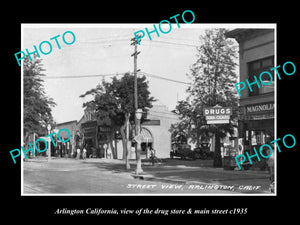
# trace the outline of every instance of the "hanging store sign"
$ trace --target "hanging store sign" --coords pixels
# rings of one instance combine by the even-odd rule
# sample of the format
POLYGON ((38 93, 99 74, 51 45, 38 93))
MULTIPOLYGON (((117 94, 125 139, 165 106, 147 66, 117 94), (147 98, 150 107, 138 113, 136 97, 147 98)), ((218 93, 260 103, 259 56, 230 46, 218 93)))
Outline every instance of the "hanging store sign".
POLYGON ((111 133, 112 132, 112 128, 109 126, 98 126, 98 132, 103 133, 111 133))
POLYGON ((239 120, 259 120, 274 119, 275 116, 274 111, 274 106, 275 108, 274 102, 264 102, 266 103, 253 104, 242 106, 240 107, 240 111, 239 120))
POLYGON ((81 124, 81 128, 84 135, 84 138, 87 139, 94 138, 96 134, 96 131, 97 121, 88 121, 86 122, 81 124))
POLYGON ((246 105, 245 107, 247 115, 248 114, 254 114, 261 113, 274 112, 274 102, 269 102, 267 103, 256 104, 250 105, 246 105))
POLYGON ((225 124, 229 123, 230 117, 231 114, 232 116, 232 108, 230 107, 223 107, 216 105, 218 106, 212 107, 204 108, 204 115, 206 116, 207 124, 225 124))
POLYGON ((229 120, 230 119, 230 115, 215 115, 211 116, 206 116, 206 120, 229 120))
POLYGON ((146 120, 142 122, 142 125, 147 126, 160 126, 160 120, 146 120))
POLYGON ((223 120, 217 119, 219 120, 207 120, 207 124, 228 124, 229 122, 229 120, 223 120))
POLYGON ((208 116, 225 115, 232 115, 232 108, 230 107, 208 107, 210 108, 205 108, 204 111, 204 116, 208 116))
POLYGON ((89 129, 95 129, 97 125, 97 121, 88 121, 86 122, 81 124, 81 128, 84 129, 88 130, 89 129))

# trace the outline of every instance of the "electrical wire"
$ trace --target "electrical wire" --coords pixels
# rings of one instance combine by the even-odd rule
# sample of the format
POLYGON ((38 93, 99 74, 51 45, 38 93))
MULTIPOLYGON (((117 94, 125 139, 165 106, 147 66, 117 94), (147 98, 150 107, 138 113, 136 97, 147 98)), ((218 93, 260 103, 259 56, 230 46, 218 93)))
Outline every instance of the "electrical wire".
MULTIPOLYGON (((44 76, 39 78, 52 79, 65 79, 82 78, 101 77, 118 76, 124 75, 127 73, 133 74, 129 72, 127 72, 125 73, 105 74, 91 75, 86 75, 68 76, 44 76)), ((148 73, 144 72, 139 72, 140 75, 144 75, 150 77, 167 81, 184 84, 189 85, 191 84, 189 83, 172 79, 166 78, 161 76, 148 73)), ((28 79, 33 77, 32 76, 24 76, 24 79, 28 79)))
POLYGON ((133 37, 130 35, 131 36, 127 35, 113 35, 115 36, 111 36, 99 37, 90 39, 80 40, 79 44, 80 43, 84 43, 95 42, 104 42, 108 41, 123 40, 123 39, 126 40, 131 41, 129 40, 133 37))
MULTIPOLYGON (((126 74, 127 73, 117 73, 113 74, 107 74, 91 75, 86 75, 70 76, 44 76, 39 78, 52 79, 66 79, 79 78, 83 78, 100 77, 105 77, 114 76, 118 76, 126 74)), ((28 79, 33 77, 32 76, 24 76, 24 79, 28 79)))
POLYGON ((182 43, 171 42, 165 41, 152 40, 153 43, 157 43, 161 44, 161 43, 165 44, 169 44, 170 45, 171 44, 181 46, 197 47, 199 47, 199 45, 195 45, 182 43))
POLYGON ((189 85, 191 84, 186 82, 185 82, 172 79, 163 77, 161 76, 148 73, 144 72, 139 72, 140 74, 151 77, 159 79, 173 82, 178 83, 189 85))

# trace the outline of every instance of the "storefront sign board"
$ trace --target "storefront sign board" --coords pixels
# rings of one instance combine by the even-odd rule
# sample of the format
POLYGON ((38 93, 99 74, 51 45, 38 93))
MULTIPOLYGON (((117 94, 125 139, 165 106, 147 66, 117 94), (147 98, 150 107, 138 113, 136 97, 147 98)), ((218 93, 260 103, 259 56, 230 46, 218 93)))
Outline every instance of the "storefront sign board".
POLYGON ((219 120, 207 120, 207 124, 228 124, 229 122, 230 121, 225 119, 223 120, 217 119, 219 120))

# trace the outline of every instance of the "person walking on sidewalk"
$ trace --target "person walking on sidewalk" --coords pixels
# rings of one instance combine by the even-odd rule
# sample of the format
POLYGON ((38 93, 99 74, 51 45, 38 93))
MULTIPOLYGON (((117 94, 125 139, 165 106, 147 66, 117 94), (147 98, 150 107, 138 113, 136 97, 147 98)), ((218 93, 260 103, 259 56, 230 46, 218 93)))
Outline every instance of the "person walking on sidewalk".
POLYGON ((77 160, 81 159, 80 158, 80 148, 78 146, 77 151, 76 161, 77 160))
MULTIPOLYGON (((274 193, 274 184, 275 186, 274 179, 274 152, 273 150, 273 154, 268 158, 267 163, 269 169, 270 175, 270 183, 271 183, 269 188, 270 192, 274 193)), ((273 143, 269 144, 271 145, 274 150, 274 145, 273 143)), ((270 150, 268 150, 268 154, 270 154, 270 150)))
POLYGON ((86 158, 86 153, 87 151, 85 147, 84 146, 82 156, 83 160, 87 159, 86 158))
POLYGON ((155 150, 152 148, 150 148, 150 157, 152 162, 152 166, 156 165, 155 164, 155 150))

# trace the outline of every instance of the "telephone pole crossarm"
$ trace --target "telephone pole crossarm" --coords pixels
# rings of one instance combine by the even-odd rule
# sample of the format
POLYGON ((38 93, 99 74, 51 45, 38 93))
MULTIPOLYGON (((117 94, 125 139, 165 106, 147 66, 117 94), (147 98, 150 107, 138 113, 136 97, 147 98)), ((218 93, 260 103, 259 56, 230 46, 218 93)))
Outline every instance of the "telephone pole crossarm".
POLYGON ((140 54, 140 51, 136 52, 136 51, 132 54, 130 55, 133 56, 140 54))
MULTIPOLYGON (((130 40, 132 41, 131 45, 137 45, 138 43, 136 37, 135 37, 130 40)), ((142 36, 140 35, 137 36, 138 38, 142 36)), ((140 40, 139 42, 141 42, 140 40)))

